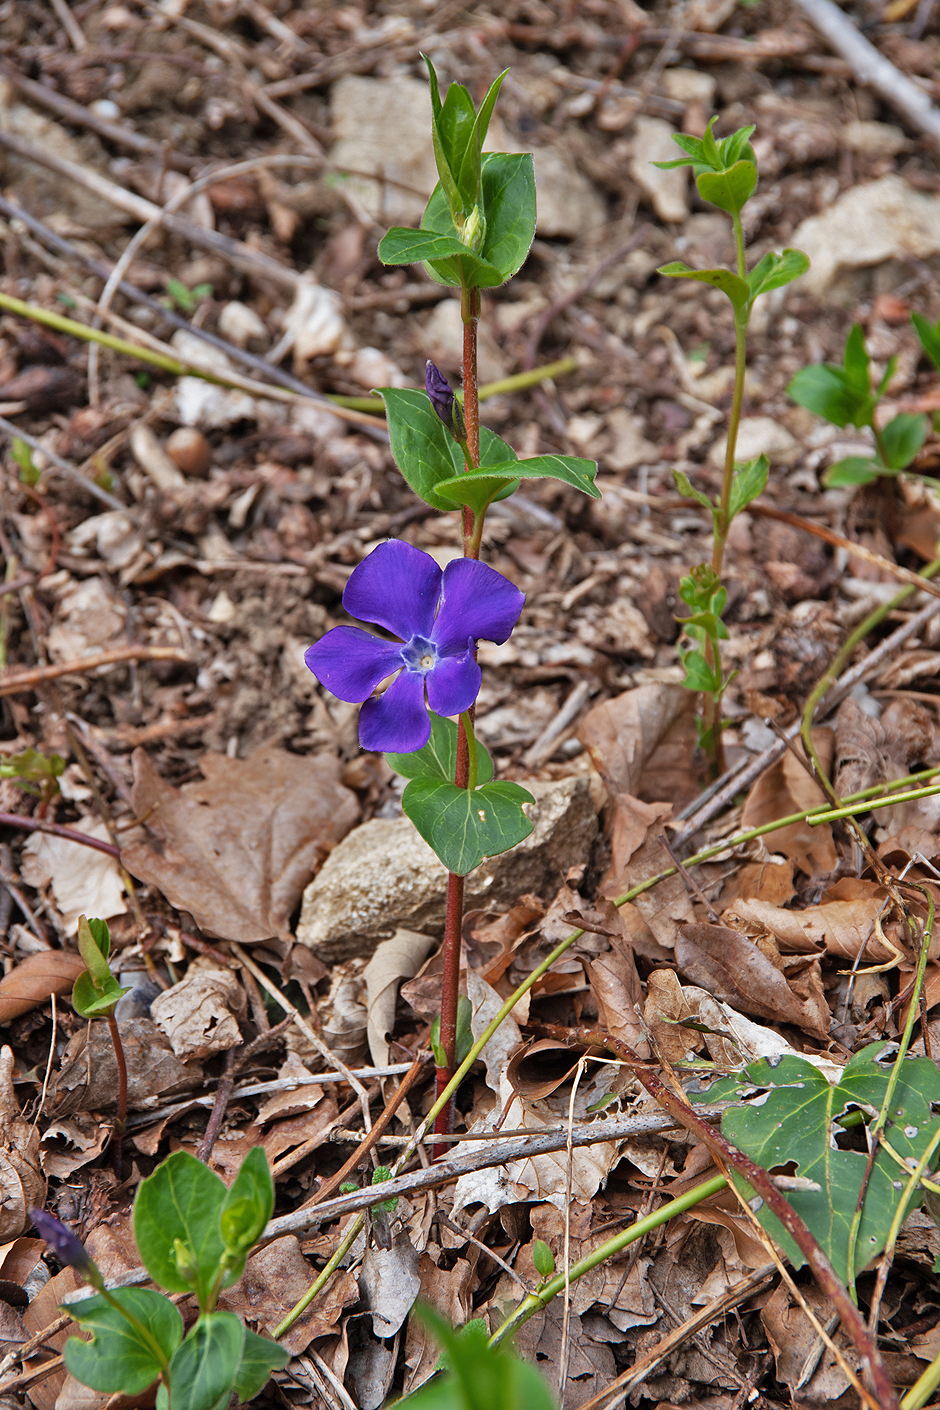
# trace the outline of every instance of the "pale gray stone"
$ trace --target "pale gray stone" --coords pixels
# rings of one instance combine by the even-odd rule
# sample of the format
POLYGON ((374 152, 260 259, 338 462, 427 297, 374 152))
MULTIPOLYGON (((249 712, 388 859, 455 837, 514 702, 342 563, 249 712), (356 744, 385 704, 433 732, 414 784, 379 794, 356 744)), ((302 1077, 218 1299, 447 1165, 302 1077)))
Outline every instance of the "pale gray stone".
POLYGON ((683 154, 672 140, 673 129, 670 124, 662 119, 638 115, 634 122, 633 153, 629 166, 629 173, 649 198, 657 215, 663 220, 678 223, 684 221, 689 214, 687 201, 688 169, 684 167, 664 170, 653 165, 654 161, 669 161, 681 158, 683 154))
MULTIPOLYGON (((442 932, 447 884, 447 872, 407 818, 392 820, 373 820, 353 830, 333 851, 305 892, 296 939, 308 946, 326 963, 372 954, 380 941, 401 927, 437 936, 442 932)), ((535 830, 519 847, 486 861, 467 877, 465 903, 468 908, 495 903, 511 904, 528 891, 551 899, 571 866, 587 862, 597 830, 597 818, 586 778, 580 777, 551 782, 530 782, 525 785, 537 801, 528 810, 535 830)))
POLYGON ((810 268, 800 284, 801 291, 824 297, 840 270, 876 265, 891 259, 917 258, 926 259, 940 252, 940 197, 916 190, 897 174, 851 188, 820 214, 805 219, 793 234, 792 243, 810 258, 810 268))

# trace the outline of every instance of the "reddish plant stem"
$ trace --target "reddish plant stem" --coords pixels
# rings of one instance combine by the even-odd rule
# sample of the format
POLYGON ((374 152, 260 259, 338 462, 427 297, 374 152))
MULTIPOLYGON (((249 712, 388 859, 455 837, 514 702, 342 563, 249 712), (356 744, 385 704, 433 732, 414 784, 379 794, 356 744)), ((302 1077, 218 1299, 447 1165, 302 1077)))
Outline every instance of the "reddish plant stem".
POLYGON ((66 826, 50 822, 43 819, 22 815, 0 812, 0 826, 8 826, 30 831, 38 831, 64 838, 100 851, 116 859, 120 859, 120 850, 117 846, 66 826))
MULTIPOLYGON (((463 414, 467 440, 467 451, 472 466, 479 467, 479 418, 477 352, 477 337, 480 308, 479 290, 465 288, 461 292, 461 313, 463 324, 463 414)), ((466 505, 463 512, 464 557, 478 557, 478 552, 472 548, 474 517, 472 510, 466 505)))
POLYGON ((570 1039, 586 1046, 602 1046, 626 1063, 650 1094, 686 1129, 704 1144, 720 1164, 730 1166, 747 1182, 784 1227, 805 1258, 820 1288, 831 1300, 846 1332, 852 1341, 870 1380, 882 1410, 899 1410, 899 1402, 874 1338, 825 1254, 804 1222, 783 1196, 767 1172, 729 1142, 685 1101, 666 1088, 639 1056, 624 1042, 601 1030, 568 1030, 570 1039))
POLYGON ((120 1182, 121 1178, 122 1143, 126 1127, 128 1092, 128 1077, 125 1056, 118 1023, 113 1013, 108 1013, 107 1019, 117 1064, 119 1081, 117 1118, 114 1124, 112 1146, 112 1162, 116 1179, 120 1182))

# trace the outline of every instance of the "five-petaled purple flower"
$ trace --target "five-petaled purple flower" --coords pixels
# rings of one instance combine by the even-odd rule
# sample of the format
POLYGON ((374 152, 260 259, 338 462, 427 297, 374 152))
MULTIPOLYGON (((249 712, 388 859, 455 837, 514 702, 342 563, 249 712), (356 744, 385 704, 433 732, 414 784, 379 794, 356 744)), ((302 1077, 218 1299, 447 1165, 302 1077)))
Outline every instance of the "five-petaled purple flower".
POLYGON ((466 438, 466 430, 460 406, 447 380, 435 365, 429 359, 426 363, 426 390, 435 414, 451 434, 459 443, 466 438))
POLYGON ((358 733, 362 747, 370 751, 410 753, 423 747, 431 733, 425 701, 438 715, 455 716, 470 708, 479 691, 481 672, 474 655, 479 638, 502 644, 509 636, 520 614, 525 596, 507 579, 485 563, 470 559, 452 560, 443 571, 430 555, 400 540, 380 544, 351 574, 343 594, 343 604, 350 615, 388 630, 402 640, 394 643, 349 626, 335 627, 305 652, 305 663, 323 685, 344 702, 363 702, 358 733), (376 686, 395 672, 398 678, 378 697, 369 699, 376 686))
POLYGON ((101 1279, 98 1269, 75 1234, 54 1215, 39 1209, 31 1209, 29 1213, 34 1227, 63 1265, 71 1266, 88 1281, 98 1285, 101 1279))

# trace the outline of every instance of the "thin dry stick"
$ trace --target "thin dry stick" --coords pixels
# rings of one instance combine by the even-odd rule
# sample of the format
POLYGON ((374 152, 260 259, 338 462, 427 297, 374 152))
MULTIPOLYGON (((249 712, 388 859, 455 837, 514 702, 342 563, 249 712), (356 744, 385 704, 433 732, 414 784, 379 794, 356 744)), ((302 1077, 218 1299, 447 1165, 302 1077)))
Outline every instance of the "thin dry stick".
POLYGON ((275 1000, 285 1013, 289 1013, 298 1028, 332 1069, 340 1073, 358 1096, 366 1130, 370 1130, 372 1125, 368 1092, 364 1086, 315 1032, 292 1003, 277 988, 237 942, 229 941, 230 948, 257 981, 275 1000))
POLYGON ((0 430, 10 437, 21 440, 33 449, 39 451, 60 473, 80 486, 87 493, 111 509, 127 513, 129 508, 115 497, 82 474, 75 466, 44 445, 33 436, 5 418, 0 416, 0 430))
POLYGON ((177 648, 132 644, 118 647, 68 662, 23 669, 10 668, 0 675, 0 697, 19 693, 40 684, 65 675, 80 675, 107 665, 146 660, 188 661, 190 657, 177 648))
POLYGON ((213 1148, 219 1134, 234 1084, 236 1056, 236 1047, 233 1046, 226 1051, 223 1070, 205 1133, 195 1153, 197 1159, 207 1165, 213 1148))

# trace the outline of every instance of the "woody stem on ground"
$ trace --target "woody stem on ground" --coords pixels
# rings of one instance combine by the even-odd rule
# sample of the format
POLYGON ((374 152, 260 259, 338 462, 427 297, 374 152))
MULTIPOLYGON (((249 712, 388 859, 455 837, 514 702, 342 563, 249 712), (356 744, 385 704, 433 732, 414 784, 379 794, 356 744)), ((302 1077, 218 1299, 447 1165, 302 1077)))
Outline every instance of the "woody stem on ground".
MULTIPOLYGON (((447 1086, 455 1070, 459 976, 464 900, 464 877, 449 873, 445 917, 441 989, 440 1045, 445 1057, 445 1066, 437 1068, 436 1087, 438 1097, 447 1086)), ((463 414, 466 436, 466 455, 470 466, 479 467, 479 412, 477 362, 477 336, 480 302, 478 290, 463 285, 461 295, 461 313, 463 325, 463 414)), ((470 778, 470 754, 465 724, 462 718, 458 723, 457 751, 454 781, 457 787, 468 788, 470 778)), ((468 506, 463 509, 463 545, 465 557, 479 557, 479 529, 473 510, 468 506)), ((435 1132, 446 1135, 452 1128, 453 1100, 446 1103, 435 1121, 435 1132)), ((472 707, 469 715, 472 723, 472 707)))
POLYGON ((113 1013, 106 1014, 118 1071, 118 1110, 113 1130, 112 1151, 112 1160, 115 1176, 119 1182, 121 1177, 122 1141, 126 1126, 128 1095, 128 1079, 126 1061, 118 1023, 113 1013))

